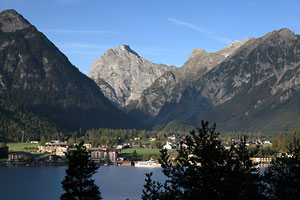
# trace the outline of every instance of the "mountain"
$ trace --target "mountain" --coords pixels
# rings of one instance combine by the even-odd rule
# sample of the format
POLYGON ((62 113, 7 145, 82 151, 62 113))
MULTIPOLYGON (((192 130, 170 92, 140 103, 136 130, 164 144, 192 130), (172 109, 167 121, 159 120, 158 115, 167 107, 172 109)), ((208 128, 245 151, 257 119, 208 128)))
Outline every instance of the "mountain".
POLYGON ((24 18, 14 10, 7 10, 0 13, 0 100, 5 101, 34 113, 38 113, 55 119, 59 123, 72 128, 97 128, 101 127, 114 128, 137 128, 142 127, 142 125, 115 107, 103 94, 95 82, 83 74, 75 67, 70 62, 64 54, 40 32, 24 18))
POLYGON ((274 132, 287 131, 299 127, 300 109, 300 36, 287 29, 271 32, 261 38, 249 40, 226 59, 218 65, 190 84, 189 87, 182 92, 182 98, 177 102, 172 102, 163 106, 158 115, 155 116, 155 123, 164 123, 176 119, 186 120, 195 125, 199 125, 200 120, 204 119, 212 122, 216 122, 221 131, 251 131, 274 132))
MULTIPOLYGON (((167 72, 154 81, 154 83, 148 88, 143 91, 141 98, 136 101, 132 101, 125 107, 128 112, 136 118, 141 119, 145 122, 151 122, 164 106, 170 104, 177 104, 180 100, 185 91, 192 85, 194 81, 201 77, 207 72, 219 64, 232 54, 236 50, 251 39, 247 39, 241 42, 236 41, 227 47, 219 51, 215 52, 207 52, 202 49, 194 49, 188 59, 182 67, 173 69, 173 70, 167 72)), ((179 113, 185 115, 189 112, 183 112, 185 113, 179 113)), ((164 123, 167 121, 163 121, 164 123)))
POLYGON ((168 70, 160 76, 147 88, 142 91, 140 97, 128 99, 128 103, 120 105, 131 115, 143 122, 160 128, 171 122, 171 126, 183 121, 194 126, 199 126, 202 119, 217 123, 217 127, 222 131, 229 132, 278 132, 287 131, 300 126, 300 52, 300 36, 288 29, 273 31, 260 38, 249 38, 241 42, 234 42, 229 46, 217 52, 207 52, 202 49, 195 49, 182 67, 168 70))
POLYGON ((167 71, 176 68, 174 67, 160 64, 156 64, 152 63, 141 57, 127 45, 123 45, 110 49, 109 49, 99 58, 93 63, 90 69, 89 73, 89 77, 95 81, 101 89, 105 96, 109 99, 116 105, 121 108, 127 105, 131 101, 138 100, 140 97, 142 92, 147 88, 160 76, 167 71))

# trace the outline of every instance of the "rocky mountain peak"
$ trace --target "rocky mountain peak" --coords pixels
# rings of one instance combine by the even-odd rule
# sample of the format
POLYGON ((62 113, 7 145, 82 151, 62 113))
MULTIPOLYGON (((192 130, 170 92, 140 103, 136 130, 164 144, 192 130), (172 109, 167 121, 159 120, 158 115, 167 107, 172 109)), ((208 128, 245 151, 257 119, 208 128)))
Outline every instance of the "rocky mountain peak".
POLYGON ((1 31, 6 32, 13 32, 27 28, 31 26, 29 22, 25 19, 24 20, 23 16, 16 12, 15 10, 11 9, 10 10, 6 10, 1 12, 0 15, 0 27, 1 31))
POLYGON ((232 43, 223 49, 220 50, 215 53, 218 53, 226 57, 230 56, 233 52, 246 43, 250 40, 251 40, 251 38, 247 38, 242 41, 237 41, 237 40, 232 43))
POLYGON ((190 56, 190 58, 194 57, 200 54, 204 54, 207 53, 204 49, 200 48, 195 48, 192 52, 190 56))
POLYGON ((284 38, 288 40, 295 40, 296 38, 296 36, 294 32, 286 28, 282 29, 280 29, 277 33, 278 37, 280 37, 284 38))
POLYGON ((139 58, 141 57, 133 50, 132 50, 130 46, 128 45, 123 44, 123 45, 118 46, 108 50, 107 53, 111 54, 120 55, 126 55, 135 56, 139 58))
POLYGON ((123 107, 128 104, 132 100, 137 100, 140 96, 143 91, 147 88, 160 76, 164 73, 174 68, 170 66, 158 64, 153 63, 141 57, 127 45, 121 45, 110 49, 94 62, 91 67, 89 73, 89 77, 93 79, 98 85, 101 89, 105 96, 108 98, 118 106, 123 107))

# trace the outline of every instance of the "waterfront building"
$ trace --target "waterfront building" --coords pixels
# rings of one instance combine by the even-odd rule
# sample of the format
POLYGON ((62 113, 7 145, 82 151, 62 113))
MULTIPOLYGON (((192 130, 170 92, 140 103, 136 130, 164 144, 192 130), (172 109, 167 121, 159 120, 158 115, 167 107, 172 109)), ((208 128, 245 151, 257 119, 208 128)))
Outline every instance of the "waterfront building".
POLYGON ((100 163, 104 163, 107 158, 112 162, 115 163, 117 160, 117 154, 118 154, 116 150, 114 149, 108 150, 96 149, 98 150, 93 149, 95 150, 90 150, 91 160, 93 160, 95 162, 100 163))
POLYGON ((8 155, 8 161, 11 162, 21 162, 32 159, 35 159, 35 156, 33 154, 26 152, 9 152, 8 155))
POLYGON ((39 152, 44 153, 46 152, 56 154, 54 155, 62 156, 66 154, 69 149, 67 142, 58 140, 53 140, 51 141, 44 144, 46 145, 42 145, 38 146, 39 150, 39 152))

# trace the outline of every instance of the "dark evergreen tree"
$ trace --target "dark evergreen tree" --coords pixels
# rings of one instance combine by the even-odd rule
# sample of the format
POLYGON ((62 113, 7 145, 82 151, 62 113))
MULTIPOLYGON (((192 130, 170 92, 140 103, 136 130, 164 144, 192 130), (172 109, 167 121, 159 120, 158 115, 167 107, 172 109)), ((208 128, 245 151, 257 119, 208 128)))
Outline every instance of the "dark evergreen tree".
POLYGON ((62 186, 65 192, 61 195, 60 199, 65 200, 97 200, 102 199, 101 194, 98 187, 92 179, 92 175, 96 173, 98 168, 99 168, 94 162, 90 160, 90 154, 83 145, 83 142, 76 146, 76 150, 72 151, 66 156, 67 158, 68 167, 66 171, 66 175, 64 180, 62 182, 62 186))
POLYGON ((152 177, 152 172, 148 174, 146 174, 147 178, 145 179, 146 183, 144 186, 145 189, 143 191, 142 200, 154 200, 161 199, 161 192, 162 185, 160 183, 153 181, 152 182, 151 175, 152 177))
POLYGON ((215 132, 216 125, 209 127, 208 122, 202 122, 202 127, 197 129, 197 132, 191 130, 190 136, 186 136, 186 140, 181 142, 178 157, 174 160, 170 160, 166 150, 161 151, 162 154, 160 162, 162 164, 163 172, 166 175, 167 179, 163 186, 159 183, 155 182, 151 180, 151 174, 147 174, 146 184, 144 187, 142 199, 154 199, 153 197, 160 199, 208 199, 253 199, 254 196, 257 199, 264 199, 262 192, 262 186, 257 171, 253 169, 253 165, 250 160, 250 156, 256 152, 250 153, 245 144, 245 137, 237 147, 232 147, 231 150, 225 150, 218 138, 219 133, 215 132))
POLYGON ((241 139, 239 144, 235 144, 231 146, 230 152, 231 156, 227 160, 227 166, 228 171, 225 173, 224 186, 225 190, 224 195, 224 199, 237 199, 241 200, 245 199, 266 199, 264 192, 266 188, 261 175, 258 166, 257 168, 258 163, 254 163, 250 158, 255 156, 260 149, 256 148, 249 150, 246 145, 246 136, 241 138, 241 139))
POLYGON ((8 158, 8 148, 6 144, 7 143, 0 143, 0 159, 4 158, 8 158))
POLYGON ((134 150, 131 157, 131 161, 136 161, 137 159, 137 154, 136 150, 134 150))
POLYGON ((287 148, 288 150, 288 155, 284 155, 281 157, 275 159, 271 166, 267 169, 265 174, 265 178, 270 187, 268 192, 273 200, 291 200, 300 199, 300 140, 294 139, 294 142, 289 144, 287 148))

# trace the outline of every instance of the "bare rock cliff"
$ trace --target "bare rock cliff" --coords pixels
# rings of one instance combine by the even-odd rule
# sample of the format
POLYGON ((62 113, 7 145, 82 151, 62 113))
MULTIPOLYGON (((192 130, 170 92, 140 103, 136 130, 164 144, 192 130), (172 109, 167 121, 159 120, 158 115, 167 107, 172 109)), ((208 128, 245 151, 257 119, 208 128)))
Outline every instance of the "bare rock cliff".
POLYGON ((147 88, 159 77, 167 71, 175 68, 175 67, 159 64, 155 64, 146 60, 147 59, 142 58, 127 45, 123 45, 110 49, 94 62, 91 67, 89 73, 89 77, 93 79, 98 85, 101 89, 105 96, 111 100, 115 104, 120 107, 126 106, 130 101, 139 99, 143 91, 147 88))

